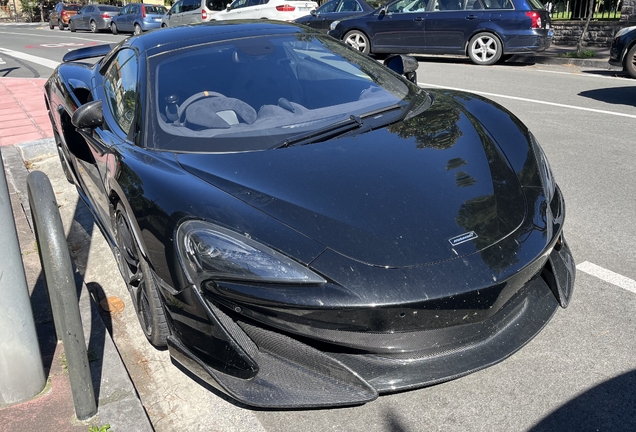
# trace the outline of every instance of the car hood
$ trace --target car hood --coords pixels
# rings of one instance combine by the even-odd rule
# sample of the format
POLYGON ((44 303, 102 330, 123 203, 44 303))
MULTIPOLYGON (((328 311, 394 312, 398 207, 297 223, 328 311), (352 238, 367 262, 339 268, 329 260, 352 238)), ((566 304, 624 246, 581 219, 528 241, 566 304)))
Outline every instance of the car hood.
POLYGON ((499 148, 481 124, 455 101, 455 97, 467 98, 465 94, 437 93, 433 105, 426 111, 410 119, 372 131, 319 143, 273 150, 222 154, 181 154, 176 157, 184 169, 335 251, 352 259, 371 265, 397 268, 423 265, 461 257, 489 247, 515 230, 524 220, 526 209, 524 195, 518 180, 499 148))

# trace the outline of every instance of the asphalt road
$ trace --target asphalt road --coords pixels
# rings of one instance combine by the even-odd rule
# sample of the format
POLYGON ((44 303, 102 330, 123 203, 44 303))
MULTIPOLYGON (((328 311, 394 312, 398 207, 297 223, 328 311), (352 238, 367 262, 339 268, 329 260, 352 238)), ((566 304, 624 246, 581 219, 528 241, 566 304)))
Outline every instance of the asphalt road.
MULTIPOLYGON (((364 406, 336 409, 275 411, 247 409, 232 403, 190 379, 170 362, 166 352, 156 351, 145 342, 130 307, 112 323, 116 341, 157 430, 282 431, 616 431, 636 430, 636 255, 636 175, 635 130, 636 122, 636 81, 611 72, 558 66, 510 64, 490 67, 475 66, 465 61, 421 57, 418 76, 421 87, 440 86, 479 92, 508 108, 530 127, 546 151, 555 176, 565 196, 567 211, 565 231, 579 269, 573 299, 568 309, 561 310, 534 340, 506 361, 466 377, 432 387, 384 396, 364 406)), ((123 37, 101 34, 60 32, 32 27, 0 26, 0 72, 0 76, 35 73, 48 77, 52 69, 24 58, 16 58, 6 51, 24 53, 59 62, 67 47, 40 47, 44 44, 115 42, 123 37), (20 67, 6 71, 12 61, 20 67)), ((107 294, 128 298, 106 246, 77 255, 88 283, 99 284, 107 294), (115 272, 108 275, 98 268, 97 263, 115 272)), ((66 199, 60 194, 61 210, 77 205, 73 215, 94 248, 101 237, 90 225, 71 191, 66 199)))

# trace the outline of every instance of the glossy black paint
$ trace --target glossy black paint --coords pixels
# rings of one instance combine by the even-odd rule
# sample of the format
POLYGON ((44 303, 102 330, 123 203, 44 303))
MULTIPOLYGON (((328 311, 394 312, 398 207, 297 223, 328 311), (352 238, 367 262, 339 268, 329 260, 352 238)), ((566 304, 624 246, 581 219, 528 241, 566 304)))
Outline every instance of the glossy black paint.
POLYGON ((636 45, 636 26, 621 29, 617 34, 611 45, 610 52, 609 64, 621 67, 629 72, 632 78, 636 78, 636 49, 634 48, 636 45))
MULTIPOLYGON (((337 406, 368 402, 385 392, 418 387, 456 378, 500 361, 515 352, 543 328, 559 305, 566 306, 573 287, 575 266, 562 233, 565 206, 558 187, 548 201, 530 132, 513 114, 484 97, 447 90, 425 90, 429 103, 411 118, 362 133, 309 145, 242 153, 177 153, 147 149, 143 133, 125 135, 113 128, 114 120, 108 109, 102 109, 102 127, 75 129, 70 118, 81 127, 95 124, 98 101, 105 100, 102 74, 119 49, 132 49, 143 57, 204 41, 278 33, 305 34, 311 30, 284 23, 222 23, 162 30, 126 40, 94 66, 69 62, 60 66, 46 84, 47 102, 63 166, 118 257, 114 219, 117 202, 124 207, 141 254, 151 267, 153 283, 162 296, 170 330, 168 345, 173 356, 197 375, 246 404, 269 407, 337 406), (310 268, 328 282, 306 286, 210 279, 195 287, 188 282, 177 253, 174 236, 181 222, 192 219, 207 220, 269 247, 310 268), (450 241, 472 232, 467 241, 450 241)), ((135 117, 144 120, 151 104, 142 104, 135 117)), ((140 79, 141 100, 146 100, 146 83, 140 79)), ((139 75, 145 77, 147 62, 140 61, 139 75)))

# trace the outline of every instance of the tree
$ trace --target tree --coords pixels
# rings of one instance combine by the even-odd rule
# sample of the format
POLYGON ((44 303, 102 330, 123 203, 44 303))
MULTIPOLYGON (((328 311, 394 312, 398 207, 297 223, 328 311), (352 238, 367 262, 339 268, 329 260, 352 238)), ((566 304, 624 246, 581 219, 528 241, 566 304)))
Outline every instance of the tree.
POLYGON ((595 0, 588 0, 588 11, 585 25, 577 43, 577 54, 582 57, 583 49, 583 41, 587 32, 592 15, 593 15, 595 0))

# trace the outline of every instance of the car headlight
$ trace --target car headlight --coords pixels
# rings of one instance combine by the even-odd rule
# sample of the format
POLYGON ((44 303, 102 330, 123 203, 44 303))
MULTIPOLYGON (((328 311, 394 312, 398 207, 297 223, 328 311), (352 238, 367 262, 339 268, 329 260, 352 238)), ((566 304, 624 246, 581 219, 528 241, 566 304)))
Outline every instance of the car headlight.
POLYGON ((335 30, 335 29, 339 23, 341 21, 335 20, 337 21, 333 21, 330 25, 330 31, 335 30))
POLYGON ((617 38, 631 31, 636 29, 636 26, 632 26, 630 27, 626 27, 621 29, 615 34, 615 38, 617 38))
POLYGON ((190 282, 196 285, 205 280, 242 280, 259 282, 309 284, 317 284, 326 283, 324 279, 304 266, 288 258, 284 255, 247 237, 210 223, 196 220, 192 220, 184 223, 178 228, 176 237, 178 254, 182 266, 190 282))
POLYGON ((545 194, 547 202, 551 202, 553 197, 554 197, 556 186, 552 172, 546 156, 542 148, 532 133, 529 133, 538 167, 540 178, 545 194))

